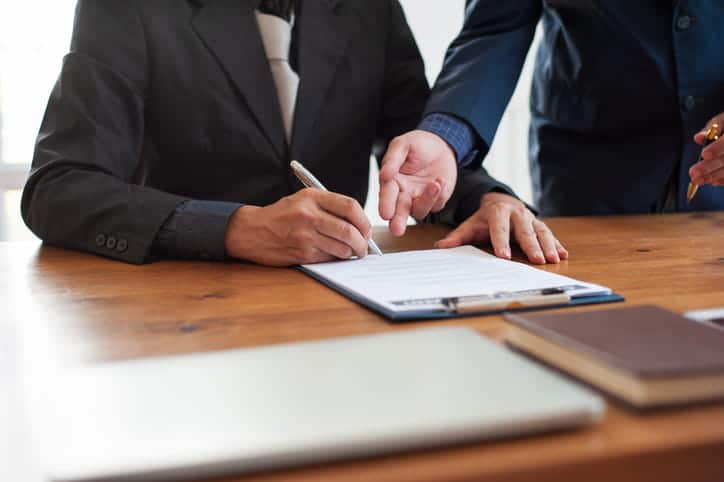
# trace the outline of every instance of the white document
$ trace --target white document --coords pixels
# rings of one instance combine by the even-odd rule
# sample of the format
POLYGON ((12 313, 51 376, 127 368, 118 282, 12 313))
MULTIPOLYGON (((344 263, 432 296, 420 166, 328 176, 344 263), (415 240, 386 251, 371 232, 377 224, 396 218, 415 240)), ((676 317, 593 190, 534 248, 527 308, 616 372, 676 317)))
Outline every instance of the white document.
POLYGON ((394 312, 426 310, 445 310, 444 299, 449 298, 512 296, 523 296, 536 293, 544 289, 562 289, 572 298, 612 294, 610 289, 548 272, 520 263, 501 259, 480 250, 472 246, 463 246, 459 248, 413 251, 368 256, 362 259, 307 265, 302 268, 330 283, 394 312))

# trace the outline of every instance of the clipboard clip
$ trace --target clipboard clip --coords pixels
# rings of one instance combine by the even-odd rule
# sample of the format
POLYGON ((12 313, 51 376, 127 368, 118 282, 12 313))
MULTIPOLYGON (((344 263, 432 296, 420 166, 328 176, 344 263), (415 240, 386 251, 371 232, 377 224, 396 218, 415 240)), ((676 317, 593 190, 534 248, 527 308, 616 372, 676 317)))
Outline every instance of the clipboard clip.
POLYGON ((447 311, 459 314, 467 314, 479 312, 494 311, 501 311, 513 309, 519 309, 546 306, 566 305, 571 302, 571 297, 565 290, 558 288, 546 288, 538 291, 534 293, 528 292, 524 294, 519 294, 507 292, 502 292, 491 295, 467 297, 459 297, 443 298, 441 301, 447 311))

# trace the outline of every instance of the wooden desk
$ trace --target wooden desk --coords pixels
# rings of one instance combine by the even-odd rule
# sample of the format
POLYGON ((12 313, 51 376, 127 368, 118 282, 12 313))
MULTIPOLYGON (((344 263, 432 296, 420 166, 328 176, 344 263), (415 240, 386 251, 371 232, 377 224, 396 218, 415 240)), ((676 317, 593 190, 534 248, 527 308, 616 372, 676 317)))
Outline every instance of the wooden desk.
MULTIPOLYGON (((0 332, 8 357, 0 370, 3 379, 19 386, 21 372, 31 377, 46 363, 71 363, 212 350, 368 333, 412 329, 430 324, 393 325, 296 271, 239 264, 164 262, 140 267, 33 244, 0 244, 0 332)), ((724 481, 724 403, 640 415, 612 402, 603 423, 594 429, 493 443, 485 443, 263 474, 233 480, 274 481, 538 481, 724 481)), ((724 305, 724 212, 688 215, 550 219, 549 223, 571 251, 571 261, 544 269, 608 286, 627 297, 627 304, 653 303, 679 312, 724 305)), ((444 231, 439 227, 415 227, 405 239, 395 241, 381 229, 375 236, 384 251, 429 247, 444 231)), ((467 325, 496 338, 506 328, 499 315, 434 323, 467 325)), ((14 464, 33 462, 30 450, 21 443, 10 453, 14 464)), ((13 437, 22 439, 19 417, 8 417, 16 428, 13 437)), ((11 403, 15 408, 22 406, 22 396, 11 403)))

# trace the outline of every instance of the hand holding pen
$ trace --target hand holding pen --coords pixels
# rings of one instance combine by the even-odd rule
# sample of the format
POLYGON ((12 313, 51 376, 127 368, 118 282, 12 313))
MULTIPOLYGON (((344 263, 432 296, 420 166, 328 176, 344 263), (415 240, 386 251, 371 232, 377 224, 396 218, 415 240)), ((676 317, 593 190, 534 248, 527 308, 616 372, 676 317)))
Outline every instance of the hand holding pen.
MULTIPOLYGON (((309 171, 300 163, 297 161, 292 161, 290 165, 294 174, 305 187, 319 189, 323 191, 328 191, 322 183, 309 171)), ((373 254, 379 255, 383 254, 372 238, 371 237, 367 239, 368 247, 373 254)))
POLYGON ((724 138, 722 138, 721 126, 724 125, 724 113, 711 120, 707 125, 708 127, 695 135, 695 141, 704 146, 699 162, 692 167, 689 172, 691 180, 687 194, 687 202, 691 202, 698 191, 699 186, 709 184, 713 186, 724 186, 724 138))
POLYGON ((272 204, 264 206, 243 205, 234 212, 229 220, 225 234, 224 247, 228 256, 270 266, 288 266, 317 263, 366 256, 372 227, 360 203, 350 197, 320 189, 304 189, 282 198, 272 204))

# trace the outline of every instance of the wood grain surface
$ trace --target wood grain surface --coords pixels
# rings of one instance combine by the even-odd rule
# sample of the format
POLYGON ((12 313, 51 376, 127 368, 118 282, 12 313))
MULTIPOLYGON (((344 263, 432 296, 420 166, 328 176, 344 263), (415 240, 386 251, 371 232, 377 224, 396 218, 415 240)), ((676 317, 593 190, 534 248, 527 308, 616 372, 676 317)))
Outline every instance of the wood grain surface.
MULTIPOLYGON (((33 420, 28 416, 26 388, 53 367, 176 353, 187 353, 418 328, 433 325, 466 325, 498 340, 507 327, 500 316, 395 325, 293 269, 266 268, 243 263, 161 262, 138 267, 89 255, 30 243, 0 243, 0 382, 9 387, 5 400, 0 399, 0 426, 8 427, 6 447, 0 443, 0 468, 5 458, 7 472, 23 478, 2 480, 43 480, 40 457, 27 427, 33 420)), ((724 403, 639 414, 611 400, 604 421, 596 428, 499 442, 477 444, 273 472, 223 480, 276 481, 563 481, 724 481, 724 403)), ((626 297, 626 304, 655 304, 678 312, 724 306, 724 212, 654 216, 555 218, 546 220, 571 252, 571 260, 542 269, 607 286, 626 297)), ((374 236, 383 251, 428 248, 446 232, 440 226, 416 226, 402 239, 394 239, 382 228, 374 236)), ((570 309, 600 309, 601 305, 570 309)))

